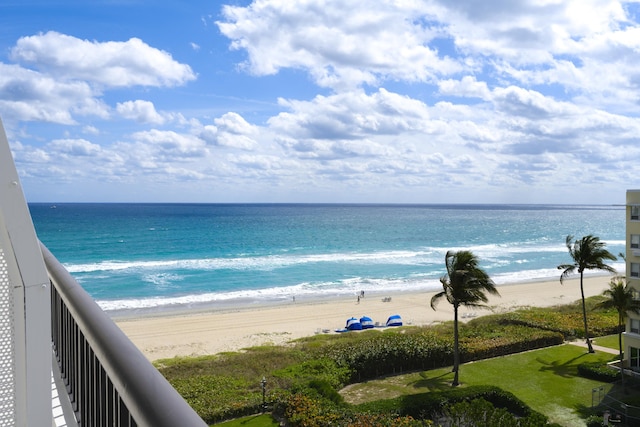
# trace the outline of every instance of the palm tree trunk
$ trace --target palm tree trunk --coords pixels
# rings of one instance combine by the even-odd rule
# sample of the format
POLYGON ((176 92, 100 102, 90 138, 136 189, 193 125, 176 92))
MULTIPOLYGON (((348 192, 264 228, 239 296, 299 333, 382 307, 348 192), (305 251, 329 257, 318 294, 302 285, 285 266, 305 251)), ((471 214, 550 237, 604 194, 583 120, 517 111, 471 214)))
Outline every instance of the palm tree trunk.
POLYGON ((459 351, 459 342, 458 319, 458 305, 454 303, 454 368, 453 366, 454 378, 452 384, 453 388, 459 385, 459 366, 460 362, 459 351))
POLYGON ((587 321, 586 309, 586 305, 583 286, 583 273, 581 270, 580 275, 580 286, 582 302, 582 306, 584 326, 586 341, 588 348, 588 353, 595 353, 589 336, 587 321))
POLYGON ((621 384, 624 389, 624 375, 623 358, 622 335, 623 317, 623 313, 619 312, 618 334, 619 348, 619 360, 621 376, 621 384))

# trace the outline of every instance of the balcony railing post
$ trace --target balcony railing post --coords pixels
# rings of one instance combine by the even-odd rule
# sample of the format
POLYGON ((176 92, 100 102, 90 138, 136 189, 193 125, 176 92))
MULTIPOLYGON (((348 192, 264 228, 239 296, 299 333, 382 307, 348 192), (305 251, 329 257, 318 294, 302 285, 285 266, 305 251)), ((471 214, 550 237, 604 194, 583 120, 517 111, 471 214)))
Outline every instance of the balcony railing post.
MULTIPOLYGON (((77 406, 78 416, 82 425, 99 425, 110 417, 116 418, 115 426, 142 426, 157 427, 192 426, 205 427, 204 422, 140 351, 99 307, 42 243, 41 249, 51 282, 69 319, 73 331, 71 339, 74 343, 54 342, 54 350, 59 351, 57 356, 63 369, 63 374, 69 378, 70 391, 77 406), (114 404, 105 403, 105 399, 110 399, 112 389, 114 404), (75 358, 74 363, 67 363, 66 358, 75 358), (71 348, 72 355, 67 354, 66 348, 71 348), (106 414, 108 407, 112 409, 111 415, 106 414)), ((62 318, 55 322, 65 322, 62 318)))
POLYGON ((0 283, 4 288, 4 300, 0 302, 3 313, 11 320, 1 334, 7 345, 2 348, 10 348, 0 362, 12 377, 3 384, 0 404, 3 421, 22 426, 49 426, 53 424, 51 382, 51 350, 49 282, 34 229, 1 120, 0 123, 0 257, 2 264, 0 271, 0 283))

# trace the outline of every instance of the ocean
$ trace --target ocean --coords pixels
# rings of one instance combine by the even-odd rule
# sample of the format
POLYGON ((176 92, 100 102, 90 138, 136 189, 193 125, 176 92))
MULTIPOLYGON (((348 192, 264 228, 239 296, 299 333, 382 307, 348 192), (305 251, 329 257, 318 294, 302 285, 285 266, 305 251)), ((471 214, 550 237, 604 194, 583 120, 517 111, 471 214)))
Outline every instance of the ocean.
MULTIPOLYGON (((606 243, 609 250, 616 255, 625 251, 625 209, 621 206, 503 205, 378 205, 298 204, 51 204, 33 203, 29 206, 38 237, 105 311, 124 313, 277 303, 285 301, 355 296, 363 290, 369 296, 411 291, 430 291, 440 289, 439 279, 444 273, 444 257, 448 250, 471 250, 479 257, 481 265, 498 285, 547 279, 560 279, 557 265, 571 261, 564 241, 568 234, 578 237, 593 233, 606 243)), ((624 274, 624 263, 621 259, 610 264, 624 274)))

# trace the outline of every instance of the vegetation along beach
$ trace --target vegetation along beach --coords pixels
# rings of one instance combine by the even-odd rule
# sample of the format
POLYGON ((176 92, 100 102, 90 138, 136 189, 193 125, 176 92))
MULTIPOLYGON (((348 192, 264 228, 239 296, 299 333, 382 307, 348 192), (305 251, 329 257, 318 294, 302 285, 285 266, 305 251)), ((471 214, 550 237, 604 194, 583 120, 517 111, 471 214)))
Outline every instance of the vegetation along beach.
MULTIPOLYGON (((339 333, 348 318, 369 316, 377 325, 371 332, 384 339, 390 333, 444 327, 451 335, 454 306, 444 301, 431 305, 449 276, 448 256, 469 252, 496 287, 480 305, 464 304, 457 308, 463 337, 468 333, 463 325, 533 307, 556 307, 573 304, 581 298, 579 275, 561 274, 573 260, 567 246, 569 237, 596 234, 612 253, 624 252, 624 210, 615 206, 516 205, 327 205, 87 204, 29 205, 40 237, 138 347, 186 397, 204 380, 193 372, 181 381, 182 363, 199 365, 212 356, 219 362, 229 355, 264 349, 288 348, 296 355, 299 340, 369 336, 365 333, 339 333), (388 316, 399 314, 405 326, 399 328, 384 327, 388 316)), ((508 331, 494 332, 504 344, 494 344, 493 354, 512 353, 514 347, 535 348, 582 336, 580 314, 564 332, 526 332, 525 344, 508 331)), ((209 423, 257 410, 253 386, 246 391, 236 390, 233 396, 254 396, 243 404, 231 401, 216 409, 211 404, 197 410, 209 423)), ((587 271, 582 285, 586 299, 601 295, 613 277, 611 271, 587 271)), ((616 332, 617 318, 609 313, 608 326, 593 320, 595 333, 616 332)), ((258 375, 268 376, 272 388, 292 389, 274 378, 275 372, 265 364, 258 375)), ((441 360, 433 367, 454 364, 449 337, 441 360)), ((460 352, 462 364, 470 359, 469 338, 463 338, 460 352)), ((353 383, 337 367, 329 368, 341 377, 331 387, 353 383)), ((468 387, 463 368, 461 376, 446 381, 468 387)), ((611 269, 625 269, 622 259, 610 262, 611 269)), ((205 395, 219 389, 213 382, 201 390, 205 395)), ((394 362, 390 370, 407 369, 394 362)), ((196 401, 205 398, 196 391, 196 401)), ((282 401, 271 394, 270 401, 282 401)), ((214 375, 221 368, 211 368, 214 375)))

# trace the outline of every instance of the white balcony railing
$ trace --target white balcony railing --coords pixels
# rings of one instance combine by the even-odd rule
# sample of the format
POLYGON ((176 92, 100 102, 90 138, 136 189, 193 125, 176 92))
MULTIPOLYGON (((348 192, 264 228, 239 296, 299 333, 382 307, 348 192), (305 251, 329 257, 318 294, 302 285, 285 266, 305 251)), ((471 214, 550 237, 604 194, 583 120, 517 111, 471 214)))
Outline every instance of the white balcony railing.
POLYGON ((15 425, 29 427, 56 426, 138 426, 161 427, 190 426, 205 427, 205 423, 54 257, 37 239, 4 131, 0 120, 0 425, 15 425))

